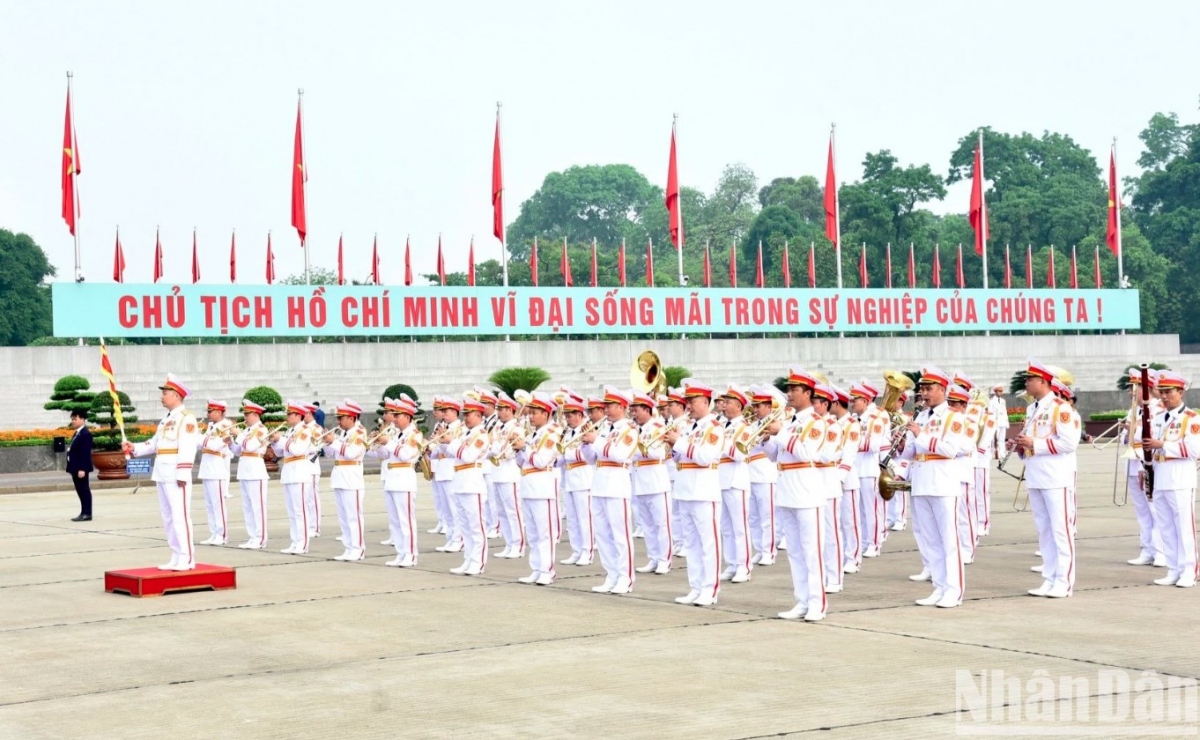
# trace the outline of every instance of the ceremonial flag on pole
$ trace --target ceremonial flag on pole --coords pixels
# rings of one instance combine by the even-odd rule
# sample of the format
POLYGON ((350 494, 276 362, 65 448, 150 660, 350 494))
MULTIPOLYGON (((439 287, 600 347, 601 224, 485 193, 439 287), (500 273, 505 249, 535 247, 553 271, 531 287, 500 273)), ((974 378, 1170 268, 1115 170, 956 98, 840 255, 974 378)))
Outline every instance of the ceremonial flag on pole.
POLYGON ((340 286, 345 285, 344 266, 343 237, 339 235, 337 262, 337 284, 340 286))
POLYGON ((706 242, 705 246, 704 261, 703 283, 705 288, 712 288, 712 282, 710 245, 706 242))
POLYGON ((755 285, 757 288, 761 288, 765 287, 765 279, 763 265, 763 261, 762 244, 760 239, 758 244, 755 285))
POLYGON ((75 177, 81 173, 80 161, 72 115, 70 82, 68 82, 61 165, 62 217, 68 226, 70 234, 75 236, 78 213, 75 177))
POLYGON ((591 279, 590 283, 591 287, 598 287, 598 272, 597 249, 597 242, 595 236, 592 243, 591 258, 591 279))
POLYGON ((827 159, 827 167, 824 194, 825 234, 835 250, 839 250, 840 240, 839 208, 834 155, 834 136, 831 130, 827 159))
POLYGON ((560 271, 564 282, 563 283, 565 287, 573 287, 573 278, 570 264, 566 237, 564 236, 562 244, 560 264, 560 271))
POLYGON ((618 257, 618 265, 619 279, 621 287, 627 287, 626 266, 626 249, 625 240, 623 237, 618 257))
POLYGON ((374 236, 373 243, 373 250, 372 259, 371 278, 372 284, 377 286, 382 284, 381 278, 380 261, 377 245, 377 235, 374 236))
POLYGON ((980 256, 984 255, 988 238, 988 225, 986 201, 984 191, 982 132, 979 133, 979 140, 974 155, 973 176, 969 210, 969 221, 975 233, 975 253, 980 256))
POLYGON ((297 231, 303 248, 305 244, 307 231, 305 197, 305 184, 307 180, 307 175, 305 167, 302 133, 302 105, 298 98, 297 114, 295 130, 292 178, 291 207, 291 224, 297 231))
POLYGON ((500 136, 500 116, 498 107, 496 121, 493 152, 491 196, 493 210, 493 232, 495 237, 499 239, 503 247, 505 241, 502 196, 503 196, 503 183, 500 136))
POLYGON ((126 437, 123 414, 115 380, 115 376, 103 337, 100 340, 101 364, 101 372, 108 382, 108 390, 112 403, 112 414, 117 427, 121 434, 122 443, 127 442, 126 437))
POLYGON ((1012 289, 1012 274, 1010 254, 1010 247, 1006 243, 1005 252, 1005 276, 1004 285, 1005 289, 1012 289))
POLYGON ((1078 289, 1079 286, 1078 282, 1077 259, 1077 247, 1073 244, 1070 268, 1070 289, 1078 289))
POLYGON ((957 247, 956 266, 956 283, 959 289, 965 289, 965 279, 963 259, 963 252, 961 243, 957 247))
MULTIPOLYGON (((439 281, 442 286, 446 286, 446 276, 445 265, 442 246, 442 237, 439 233, 436 263, 436 268, 439 281)), ((536 284, 536 272, 535 274, 535 286, 536 284)))
POLYGON ((860 287, 864 288, 869 287, 869 276, 867 266, 867 257, 865 247, 865 243, 863 243, 861 248, 859 266, 860 287))
POLYGON ((816 276, 815 253, 815 244, 810 241, 810 248, 808 256, 807 270, 808 274, 808 280, 810 289, 816 287, 816 276))
POLYGON ((1110 153, 1109 193, 1108 191, 1106 242, 1114 257, 1121 258, 1120 209, 1120 195, 1117 184, 1117 177, 1115 159, 1115 143, 1110 153))
POLYGON ((269 231, 266 256, 266 281, 268 285, 272 285, 275 279, 274 258, 271 240, 271 235, 269 231))
POLYGON ((538 266, 538 249, 537 238, 535 235, 530 260, 530 264, 532 283, 535 288, 539 285, 538 266))
POLYGON ((1050 249, 1049 254, 1047 270, 1046 285, 1049 288, 1056 288, 1055 254, 1053 245, 1050 245, 1050 249))
POLYGON ((161 243, 158 230, 156 228, 156 244, 155 249, 153 282, 157 283, 163 276, 164 271, 163 266, 163 257, 161 243))
POLYGON ((941 274, 940 251, 940 245, 936 243, 933 257, 932 282, 934 288, 941 288, 941 274))
POLYGON ((411 252, 410 237, 406 237, 405 260, 405 273, 404 282, 405 286, 411 286, 413 281, 412 265, 411 260, 411 252))
POLYGON ((194 228, 193 235, 192 275, 192 281, 194 285, 200 281, 200 267, 198 259, 198 252, 196 231, 194 228))
POLYGON ((1026 280, 1028 289, 1033 289, 1033 276, 1032 253, 1031 245, 1027 244, 1026 267, 1026 280))
POLYGON ((730 287, 736 288, 738 284, 737 275, 737 260, 735 244, 731 242, 729 253, 728 263, 729 283, 730 287))
POLYGON ((908 257, 908 284, 910 289, 915 289, 916 285, 915 257, 914 246, 911 241, 908 257))
POLYGON ((791 282, 789 248, 789 243, 785 240, 782 262, 783 283, 785 288, 791 288, 791 282))
POLYGON ((237 280, 236 242, 236 231, 231 232, 230 261, 230 280, 231 284, 236 284, 237 280))
POLYGON ((893 274, 892 252, 890 242, 888 242, 886 246, 886 287, 890 290, 893 286, 893 274))
POLYGON ((116 283, 124 283, 123 275, 126 265, 122 246, 120 240, 118 227, 116 235, 114 254, 114 265, 113 278, 116 283))
POLYGON ((669 217, 669 230, 672 243, 677 250, 682 248, 684 240, 684 235, 676 154, 676 127, 673 122, 672 129, 665 201, 669 217))
POLYGON ((647 287, 654 287, 654 268, 653 255, 652 240, 648 238, 648 242, 646 256, 645 279, 647 287))
POLYGON ((469 246, 467 278, 467 285, 472 287, 476 285, 475 258, 474 253, 473 236, 469 246))

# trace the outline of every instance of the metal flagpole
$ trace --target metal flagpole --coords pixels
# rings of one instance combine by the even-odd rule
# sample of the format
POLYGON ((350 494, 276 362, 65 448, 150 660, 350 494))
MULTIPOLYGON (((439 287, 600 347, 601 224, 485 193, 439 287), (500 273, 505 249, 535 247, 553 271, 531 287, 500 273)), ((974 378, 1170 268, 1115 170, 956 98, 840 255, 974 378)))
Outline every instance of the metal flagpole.
MULTIPOLYGON (((504 233, 502 228, 501 242, 503 286, 508 288, 509 282, 507 253, 504 233)), ((499 133, 501 125, 501 112, 502 102, 497 100, 497 136, 499 140, 499 146, 501 153, 500 161, 503 162, 503 139, 499 137, 499 133)))
MULTIPOLYGON (((1121 232, 1121 213, 1120 190, 1115 193, 1114 205, 1116 220, 1116 237, 1118 268, 1118 289, 1122 289, 1126 288, 1125 278, 1123 268, 1123 244, 1121 232)), ((1112 166, 1115 171, 1116 167, 1116 137, 1114 137, 1112 147, 1112 166)), ((1126 332, 1122 328, 1119 333, 1123 336, 1126 332)), ((1114 172, 1112 178, 1115 182, 1115 172, 1114 172)))
MULTIPOLYGON (((73 109, 72 113, 71 144, 71 169, 70 174, 73 197, 74 223, 73 233, 75 272, 75 282, 80 283, 84 282, 84 277, 81 266, 80 225, 79 193, 76 174, 78 157, 77 144, 75 132, 75 112, 73 109)), ((73 102, 73 72, 67 70, 66 74, 68 82, 68 98, 73 102)), ((84 337, 78 337, 78 346, 84 346, 85 342, 84 337)))
MULTIPOLYGON (((842 256, 841 251, 840 212, 840 203, 838 189, 835 181, 835 233, 836 237, 835 250, 837 257, 837 286, 840 291, 843 287, 842 256)), ((833 153, 835 178, 837 170, 836 127, 836 123, 831 123, 831 146, 833 153)), ((843 336, 840 332, 838 336, 843 336)))
MULTIPOLYGON (((984 184, 984 159, 982 129, 978 134, 978 140, 980 168, 979 174, 981 207, 980 211, 982 252, 982 283, 984 291, 988 289, 987 245, 988 241, 988 224, 985 189, 984 184)), ((990 337, 990 330, 985 330, 984 335, 990 337)))
MULTIPOLYGON (((304 263, 305 285, 311 284, 310 279, 310 266, 309 251, 307 246, 305 237, 302 241, 302 247, 304 254, 304 263)), ((303 165, 303 172, 302 187, 307 181, 308 171, 307 158, 303 148, 303 138, 301 144, 301 157, 303 165)), ((302 111, 302 105, 304 90, 301 88, 298 89, 298 112, 300 119, 301 131, 303 118, 302 111)), ((307 340, 311 343, 311 337, 307 340)))
MULTIPOLYGON (((682 225, 682 192, 680 192, 679 201, 677 205, 678 221, 679 244, 677 245, 678 285, 681 288, 685 287, 684 277, 683 258, 682 252, 684 244, 684 233, 682 225)), ((679 115, 675 112, 673 115, 673 142, 677 147, 677 122, 679 115)), ((680 339, 686 339, 686 333, 680 333, 680 339)))

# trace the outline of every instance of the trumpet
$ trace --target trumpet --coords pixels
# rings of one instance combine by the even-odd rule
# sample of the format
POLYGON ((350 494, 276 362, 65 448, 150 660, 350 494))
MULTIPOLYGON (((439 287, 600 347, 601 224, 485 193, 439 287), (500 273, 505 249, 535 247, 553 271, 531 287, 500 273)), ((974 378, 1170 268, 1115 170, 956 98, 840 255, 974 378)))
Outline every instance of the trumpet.
POLYGON ((466 428, 461 423, 456 421, 440 432, 432 436, 422 444, 419 454, 424 455, 433 445, 444 443, 462 436, 466 428))
POLYGON ((647 440, 639 440, 638 445, 638 450, 643 456, 647 455, 649 450, 662 442, 666 435, 674 431, 678 431, 683 424, 690 421, 690 416, 686 413, 670 420, 647 440))
POLYGON ((564 442, 561 438, 556 446, 560 455, 563 455, 574 450, 583 444, 582 437, 587 434, 596 431, 596 426, 589 420, 580 427, 576 435, 569 440, 564 442))
POLYGON ((222 428, 216 424, 209 424, 206 430, 206 432, 227 442, 243 432, 246 428, 244 422, 238 422, 222 428))
POLYGON ((272 438, 278 435, 282 434, 289 429, 289 425, 287 423, 283 423, 278 426, 272 430, 268 433, 268 438, 272 438))
POLYGON ((509 432, 505 437, 502 443, 501 450, 498 454, 489 456, 488 459, 493 465, 499 465, 504 461, 510 458, 513 452, 512 445, 517 439, 529 437, 534 431, 527 417, 521 416, 518 420, 516 427, 509 432))
POLYGON ((396 428, 391 425, 387 425, 376 430, 366 439, 366 445, 368 449, 373 449, 391 441, 393 433, 396 428))

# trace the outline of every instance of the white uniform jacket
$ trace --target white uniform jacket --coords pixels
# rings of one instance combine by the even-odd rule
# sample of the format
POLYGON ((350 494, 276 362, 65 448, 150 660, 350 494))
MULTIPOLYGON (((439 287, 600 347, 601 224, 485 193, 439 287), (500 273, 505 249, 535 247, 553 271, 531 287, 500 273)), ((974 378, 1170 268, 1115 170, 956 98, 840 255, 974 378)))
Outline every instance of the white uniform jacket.
POLYGON ((621 420, 610 425, 605 436, 599 437, 588 446, 588 456, 595 461, 595 468, 592 484, 592 495, 601 497, 629 499, 632 492, 630 464, 635 452, 638 436, 636 427, 628 420, 621 420))
POLYGON ((555 425, 547 423, 525 440, 525 447, 516 453, 516 461, 521 467, 522 478, 518 494, 519 499, 551 500, 557 498, 557 485, 556 462, 559 457, 557 446, 560 438, 559 431, 555 425))
POLYGON ((483 462, 489 450, 490 437, 481 424, 448 443, 441 445, 442 453, 454 464, 454 476, 450 486, 450 492, 468 494, 485 494, 487 488, 483 473, 483 462))
POLYGON ((1025 430, 1034 440, 1033 454, 1025 456, 1025 482, 1030 489, 1046 489, 1074 487, 1076 469, 1074 453, 1081 437, 1081 427, 1079 418, 1072 407, 1050 394, 1027 406, 1025 430))
POLYGON ((747 456, 737 449, 737 442, 747 443, 752 433, 751 428, 741 416, 728 421, 724 426, 722 444, 722 455, 719 461, 718 470, 719 484, 722 490, 733 489, 749 492, 750 486, 749 466, 746 460, 747 456))
POLYGON ((833 445, 826 445, 827 422, 816 414, 811 406, 794 414, 771 440, 776 452, 776 459, 780 473, 776 496, 776 505, 791 508, 817 508, 827 503, 829 483, 824 471, 833 466, 836 458, 836 431, 833 445))
POLYGON ((715 415, 711 414, 684 426, 672 449, 676 456, 677 470, 674 486, 674 498, 680 500, 721 502, 721 492, 719 476, 717 469, 723 446, 723 431, 715 415))
POLYGON ((232 454, 226 439, 215 433, 231 428, 233 423, 226 418, 214 424, 210 424, 201 442, 201 454, 199 464, 198 480, 221 480, 228 481, 230 476, 232 454))
POLYGON ((308 463, 308 455, 312 450, 315 442, 312 438, 310 429, 302 422, 284 431, 273 447, 275 454, 280 460, 280 482, 286 484, 294 484, 311 482, 311 469, 308 463))
POLYGON ((352 490, 360 490, 364 488, 364 471, 363 464, 366 451, 366 434, 363 428, 357 426, 348 431, 339 430, 335 431, 333 441, 325 447, 325 453, 335 461, 331 473, 330 482, 333 489, 352 490))
MULTIPOLYGON (((1197 486, 1196 460, 1200 458, 1200 413, 1182 406, 1163 412, 1154 418, 1152 424, 1152 436, 1164 442, 1163 448, 1153 452, 1154 488, 1160 490, 1191 490, 1197 486)), ((1183 536, 1195 536, 1184 532, 1183 536)))
POLYGON ((382 460, 381 474, 383 490, 405 492, 418 490, 415 466, 424 439, 422 434, 415 424, 410 423, 408 427, 401 431, 397 435, 374 450, 374 455, 382 460))
POLYGON ((156 482, 190 482, 196 454, 202 438, 195 416, 181 405, 167 413, 160 422, 153 438, 133 445, 133 457, 141 457, 151 454, 156 455, 152 471, 152 480, 156 482))
POLYGON ((859 418, 860 430, 858 452, 855 459, 854 472, 858 478, 878 478, 881 470, 879 465, 881 457, 891 446, 891 422, 888 414, 872 403, 859 418))
POLYGON ((857 491, 860 487, 859 476, 855 470, 861 442, 861 427, 858 421, 848 413, 836 420, 839 427, 839 460, 836 468, 842 491, 857 491))
POLYGON ((958 460, 964 451, 974 448, 974 440, 968 437, 965 415, 952 412, 944 402, 936 407, 923 410, 914 420, 920 428, 919 434, 906 433, 905 446, 900 456, 910 462, 907 478, 912 485, 912 495, 920 495, 948 497, 962 495, 963 467, 958 460))
MULTIPOLYGON (((594 471, 587 446, 577 442, 572 448, 559 457, 556 464, 561 470, 562 489, 569 492, 590 491, 593 483, 594 471)), ((584 426, 583 422, 578 428, 567 427, 561 431, 561 441, 564 445, 579 436, 580 429, 584 426)))
MULTIPOLYGON (((671 482, 665 463, 670 457, 670 448, 661 438, 643 453, 638 448, 633 456, 632 489, 634 495, 659 494, 671 490, 671 482)), ((652 438, 661 434, 665 425, 659 418, 652 418, 645 424, 640 426, 637 432, 639 442, 646 443, 652 438)))
POLYGON ((263 457, 269 446, 267 430, 263 423, 259 422, 246 429, 238 435, 231 446, 231 450, 234 454, 239 456, 237 475, 237 480, 268 480, 268 475, 263 457))
POLYGON ((491 435, 491 443, 488 456, 498 458, 498 464, 494 465, 490 475, 493 483, 518 483, 521 479, 520 465, 516 462, 516 455, 511 446, 512 435, 518 432, 521 428, 520 421, 515 417, 506 422, 499 422, 491 435))

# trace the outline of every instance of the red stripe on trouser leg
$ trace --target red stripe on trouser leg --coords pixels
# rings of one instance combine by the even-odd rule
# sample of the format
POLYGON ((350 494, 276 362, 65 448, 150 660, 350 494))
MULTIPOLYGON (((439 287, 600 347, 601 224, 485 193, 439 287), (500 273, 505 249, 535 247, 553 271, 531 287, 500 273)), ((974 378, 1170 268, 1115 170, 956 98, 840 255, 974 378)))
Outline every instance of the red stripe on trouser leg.
POLYGON ((744 533, 744 563, 748 569, 751 564, 751 535, 748 520, 748 504, 747 500, 749 495, 746 491, 741 491, 742 513, 742 519, 741 526, 744 533))
POLYGON ((221 537, 223 541, 227 536, 227 516, 224 503, 226 481, 218 481, 218 499, 221 517, 221 537))
POLYGON ((307 513, 307 506, 305 500, 303 483, 300 486, 300 496, 299 507, 302 519, 303 550, 308 550, 308 536, 307 513))
MULTIPOLYGON (((553 512, 553 508, 550 501, 547 499, 547 525, 545 541, 545 549, 543 553, 539 553, 539 558, 544 558, 546 564, 550 567, 549 574, 553 577, 555 574, 555 562, 553 543, 553 526, 552 522, 553 512)), ((542 543, 538 543, 539 547, 542 543)))
POLYGON ((477 506, 479 515, 480 529, 480 555, 481 569, 486 567, 488 550, 487 541, 487 523, 484 516, 483 509, 483 498, 484 494, 480 494, 477 499, 477 506))
POLYGON ((1074 544, 1071 529, 1071 521, 1070 510, 1068 506, 1069 490, 1065 488, 1063 490, 1064 521, 1065 533, 1068 544, 1069 556, 1069 562, 1066 575, 1067 585, 1069 594, 1073 592, 1073 573, 1075 562, 1074 544))
POLYGON ((773 559, 777 553, 777 541, 776 532, 774 494, 775 490, 775 483, 769 484, 770 516, 770 553, 773 559))
MULTIPOLYGON (((957 573, 960 592, 959 599, 960 604, 965 596, 965 579, 964 566, 961 553, 961 541, 956 520, 953 527, 955 535, 955 553, 958 566, 957 573)), ((958 503, 956 499, 953 509, 956 515, 958 503)))
POLYGON ((719 591, 721 565, 721 540, 718 528, 719 514, 717 510, 717 505, 714 501, 712 504, 712 523, 715 553, 714 568, 713 572, 714 582, 712 597, 717 598, 719 591))
POLYGON ((837 580, 837 584, 841 585, 843 581, 843 575, 841 565, 841 558, 843 558, 840 528, 840 500, 834 498, 831 502, 834 537, 835 541, 835 557, 837 558, 836 565, 834 569, 837 580))
POLYGON ((861 559, 861 534, 858 509, 857 511, 857 505, 859 501, 857 491, 851 498, 851 503, 853 519, 852 524, 855 538, 854 545, 854 554, 853 559, 855 564, 858 565, 861 559))
POLYGON ((665 492, 662 495, 664 506, 664 519, 666 530, 666 563, 670 566, 672 562, 674 545, 671 527, 671 516, 669 494, 665 492))
POLYGON ((409 554, 415 558, 417 554, 416 541, 416 535, 415 522, 413 512, 413 500, 416 492, 406 492, 409 529, 409 554))
MULTIPOLYGON (((195 564, 192 540, 192 531, 189 516, 186 483, 179 483, 179 491, 181 495, 181 509, 184 521, 188 555, 188 564, 195 564)), ((172 519, 172 526, 174 526, 174 516, 172 519)))
POLYGON ((516 512, 518 527, 520 534, 520 548, 523 553, 526 548, 526 537, 523 525, 520 500, 518 494, 517 486, 514 482, 512 485, 512 492, 513 504, 516 512))
POLYGON ((623 499, 623 519, 624 521, 627 562, 627 571, 626 576, 632 583, 634 575, 633 552, 633 548, 629 526, 630 520, 629 503, 629 499, 623 499))
POLYGON ((594 523, 591 506, 591 500, 590 491, 589 491, 586 502, 588 517, 588 557, 591 558, 591 553, 595 550, 594 523))
POLYGON ((258 481, 259 487, 259 508, 257 515, 260 531, 260 546, 265 548, 267 540, 265 498, 263 491, 263 481, 258 481))
MULTIPOLYGON (((824 582, 823 543, 821 537, 822 514, 819 508, 811 509, 815 516, 816 538, 817 570, 820 574, 820 595, 822 603, 822 614, 827 610, 827 595, 823 586, 824 582)), ((808 598, 812 598, 811 592, 808 598)))

